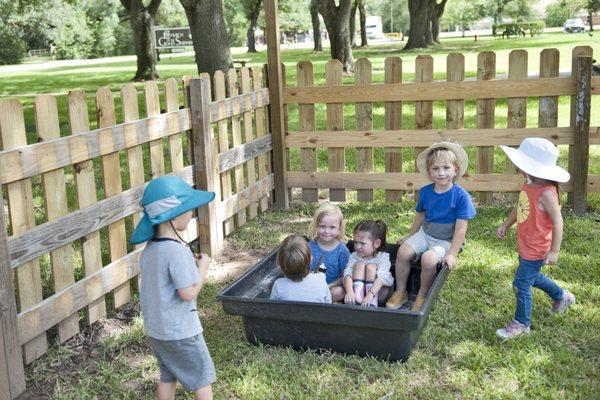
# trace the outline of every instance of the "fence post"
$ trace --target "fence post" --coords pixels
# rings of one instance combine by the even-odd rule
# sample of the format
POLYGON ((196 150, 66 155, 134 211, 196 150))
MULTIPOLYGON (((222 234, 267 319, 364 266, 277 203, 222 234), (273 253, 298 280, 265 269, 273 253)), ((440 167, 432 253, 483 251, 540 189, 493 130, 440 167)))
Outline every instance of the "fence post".
POLYGON ((0 399, 14 399, 26 389, 24 373, 23 362, 18 332, 16 305, 8 246, 8 241, 4 215, 4 200, 0 194, 0 345, 0 399))
MULTIPOLYGON (((210 115, 210 82, 208 78, 202 77, 190 80, 190 102, 192 125, 192 136, 193 174, 197 189, 201 189, 213 192, 219 192, 216 187, 218 183, 219 171, 216 143, 211 134, 210 115)), ((201 249, 213 257, 217 256, 221 248, 222 242, 219 238, 220 223, 217 213, 216 201, 219 201, 219 196, 215 196, 215 200, 198 210, 198 233, 201 249)))
POLYGON ((285 132, 285 126, 283 118, 283 99, 282 88, 283 84, 281 68, 279 24, 278 15, 278 0, 265 0, 265 14, 268 61, 268 84, 270 103, 271 130, 273 149, 273 163, 275 195, 274 204, 276 208, 285 209, 289 208, 289 199, 287 185, 287 170, 285 157, 286 153, 284 136, 285 132))
POLYGON ((589 138, 591 95, 591 80, 592 56, 579 56, 577 64, 577 83, 575 109, 574 142, 573 185, 573 209, 576 215, 584 215, 586 211, 587 186, 589 159, 589 138))

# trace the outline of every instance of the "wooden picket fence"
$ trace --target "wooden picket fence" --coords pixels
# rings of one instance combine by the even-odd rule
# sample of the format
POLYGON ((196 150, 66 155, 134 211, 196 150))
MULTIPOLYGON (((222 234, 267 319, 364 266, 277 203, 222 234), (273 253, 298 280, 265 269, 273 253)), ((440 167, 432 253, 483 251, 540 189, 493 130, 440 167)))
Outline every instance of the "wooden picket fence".
POLYGON ((433 57, 419 55, 415 61, 415 82, 402 82, 402 61, 398 56, 385 59, 385 84, 372 84, 372 63, 363 57, 355 63, 354 84, 342 84, 342 65, 335 59, 326 64, 325 85, 314 86, 313 65, 305 60, 297 64, 297 84, 283 89, 284 106, 298 104, 299 129, 286 132, 286 148, 299 150, 300 170, 288 171, 288 188, 301 188, 303 201, 317 202, 319 189, 328 189, 329 200, 344 201, 348 190, 355 190, 358 201, 373 201, 373 189, 385 189, 386 201, 400 201, 402 191, 414 190, 428 182, 418 173, 402 172, 402 148, 414 148, 414 158, 426 147, 444 137, 475 148, 476 158, 470 161, 475 168, 464 176, 461 183, 466 189, 477 192, 479 203, 489 203, 493 192, 519 191, 522 178, 509 161, 506 173, 497 173, 494 164, 494 146, 501 145, 517 146, 524 137, 545 137, 556 144, 569 145, 569 169, 573 177, 570 183, 563 186, 576 210, 584 209, 586 192, 600 192, 600 175, 588 176, 588 153, 590 144, 600 144, 600 131, 598 127, 589 128, 590 96, 600 94, 600 77, 590 78, 592 48, 585 46, 573 49, 572 77, 559 77, 559 51, 547 48, 540 53, 539 77, 528 77, 528 53, 524 50, 513 50, 509 57, 508 79, 496 79, 496 60, 494 52, 483 52, 478 55, 477 79, 465 80, 465 63, 463 54, 447 55, 446 81, 433 81, 433 57), (558 128, 558 96, 571 96, 571 125, 558 128), (526 127, 527 97, 539 97, 538 128, 526 127), (508 126, 500 128, 495 123, 495 104, 497 99, 508 99, 508 126), (433 101, 445 101, 446 109, 445 129, 433 129, 433 101), (464 129, 465 100, 476 100, 475 129, 464 129), (373 130, 373 102, 384 102, 385 120, 383 130, 373 130), (326 104, 326 131, 315 130, 315 105, 319 103, 326 104), (344 130, 344 105, 348 103, 355 103, 355 130, 344 130), (403 102, 414 102, 414 128, 407 129, 402 119, 403 102), (378 167, 385 172, 375 172, 374 148, 383 148, 384 162, 378 167), (349 172, 345 157, 346 149, 355 149, 355 171, 349 172), (319 164, 317 150, 325 148, 327 155, 327 165, 319 164), (577 69, 580 55, 582 56, 581 73, 577 69))
POLYGON ((123 119, 117 125, 114 95, 107 87, 100 88, 95 95, 97 129, 90 130, 87 95, 82 91, 70 91, 67 97, 69 135, 61 134, 56 96, 44 94, 35 97, 34 106, 37 143, 27 144, 23 106, 16 100, 0 100, 0 183, 4 196, 0 197, 3 213, 0 221, 0 398, 13 398, 24 390, 23 362, 29 363, 47 352, 49 339, 55 336, 61 343, 79 333, 81 324, 89 325, 107 315, 107 307, 119 308, 129 301, 139 270, 138 259, 143 246, 133 247, 128 244, 128 232, 139 219, 139 203, 146 181, 168 173, 177 174, 190 184, 216 193, 215 201, 200 209, 188 227, 187 240, 199 238, 201 249, 214 255, 219 252, 225 235, 270 207, 270 194, 273 189, 273 174, 271 170, 271 136, 268 132, 269 91, 264 86, 263 68, 243 69, 217 72, 213 78, 184 79, 180 85, 174 78, 166 80, 162 100, 157 82, 145 82, 142 95, 146 115, 141 119, 136 86, 126 84, 119 93, 123 119))

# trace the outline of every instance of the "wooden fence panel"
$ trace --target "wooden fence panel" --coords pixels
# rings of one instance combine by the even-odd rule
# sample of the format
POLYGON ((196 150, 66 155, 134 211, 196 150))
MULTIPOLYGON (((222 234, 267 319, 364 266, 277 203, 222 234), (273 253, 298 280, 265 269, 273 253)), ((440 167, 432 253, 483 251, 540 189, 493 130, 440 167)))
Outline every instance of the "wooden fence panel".
MULTIPOLYGON (((34 210, 31 179, 24 179, 6 185, 12 235, 24 233, 35 226, 34 210)), ((0 101, 0 133, 2 137, 3 150, 19 148, 27 145, 22 104, 16 100, 0 101)), ((17 268, 15 272, 17 301, 18 312, 22 312, 34 306, 42 300, 42 284, 39 261, 35 259, 17 268)), ((33 338, 23 345, 23 357, 27 365, 47 352, 47 342, 45 333, 33 338)))
MULTIPOLYGON (((415 101, 415 129, 431 129, 433 121, 433 101, 415 101)), ((415 64, 415 82, 420 83, 429 82, 433 82, 433 58, 428 55, 420 55, 416 57, 415 64)), ((423 147, 415 147, 415 168, 418 155, 426 149, 423 147)), ((418 191, 415 191, 415 200, 418 200, 418 191)))
MULTIPOLYGON (((165 175, 165 166, 163 140, 161 139, 150 141, 150 158, 152 179, 165 175)), ((146 81, 144 84, 144 98, 147 117, 155 116, 160 114, 160 105, 159 92, 157 84, 155 81, 146 81)), ((148 134, 148 138, 154 138, 158 136, 155 127, 149 127, 148 134)))
MULTIPOLYGON (((248 111, 243 113, 244 125, 244 139, 245 143, 250 143, 254 138, 253 111, 248 111)), ((246 164, 246 175, 247 187, 251 187, 255 181, 256 183, 256 159, 251 159, 246 164)), ((250 72, 248 68, 245 67, 240 69, 240 76, 242 91, 243 94, 247 94, 251 91, 250 72)), ((258 203, 251 203, 248 209, 248 216, 251 220, 256 217, 258 210, 258 203)))
MULTIPOLYGON (((232 140, 233 148, 242 144, 240 116, 234 116, 231 118, 232 140)), ((233 68, 228 70, 228 75, 229 97, 239 96, 238 74, 236 69, 233 68)), ((242 192, 244 188, 244 175, 243 166, 240 165, 234 168, 235 184, 235 192, 238 193, 242 192)), ((237 226, 243 226, 246 222, 246 209, 241 209, 237 215, 237 226)))
MULTIPOLYGON (((373 128, 372 103, 355 103, 356 130, 369 130, 373 128)), ((360 58, 355 64, 355 75, 356 85, 368 85, 372 83, 372 69, 371 62, 366 58, 360 58)), ((356 166, 357 172, 373 172, 374 168, 373 149, 366 146, 366 148, 358 148, 356 162, 356 166)), ((369 202, 373 201, 373 190, 357 190, 357 200, 362 201, 369 202)))
MULTIPOLYGON (((257 139, 267 134, 266 123, 266 115, 264 107, 255 108, 255 126, 257 139)), ((257 158, 258 162, 258 179, 261 180, 267 176, 268 167, 267 163, 270 158, 262 155, 257 158)), ((263 87, 261 72, 261 68, 254 66, 256 67, 252 67, 252 73, 253 89, 256 91, 261 90, 263 87)), ((264 196, 260 198, 260 208, 261 212, 265 212, 268 208, 269 205, 268 200, 268 196, 264 196)))
MULTIPOLYGON (((283 123, 282 130, 285 130, 282 133, 283 139, 284 141, 288 128, 289 112, 288 105, 282 103, 283 123)), ((288 171, 291 169, 291 159, 290 154, 287 148, 283 145, 283 149, 282 150, 284 154, 285 170, 288 171)), ((281 73, 281 78, 282 88, 287 87, 286 67, 284 63, 280 63, 281 73)), ((289 205, 289 201, 292 197, 292 190, 290 187, 287 192, 287 200, 284 202, 289 205)), ((271 116, 273 116, 273 110, 275 110, 276 106, 270 104, 270 108, 271 116)), ((271 132, 272 134, 275 132, 271 132)))
MULTIPOLYGON (((74 164, 75 176, 75 184, 77 193, 78 205, 80 209, 97 203, 97 196, 95 182, 94 166, 92 160, 88 160, 80 163, 74 164)), ((90 127, 87 104, 87 96, 83 90, 68 92, 67 99, 68 117, 71 135, 90 131, 90 127)), ((88 276, 102 268, 101 247, 100 232, 96 231, 85 236, 81 239, 81 248, 85 275, 88 276)), ((103 296, 87 305, 86 320, 89 325, 106 316, 106 303, 103 296)))
MULTIPOLYGON (((119 152, 102 156, 104 186, 106 198, 122 193, 122 186, 120 169, 119 152)), ((108 87, 101 87, 96 94, 96 110, 99 128, 117 124, 116 123, 114 100, 113 95, 108 87)), ((127 252, 127 242, 124 219, 111 224, 108 228, 108 237, 111 262, 114 262, 124 256, 127 252)), ((115 309, 127 303, 131 299, 130 286, 128 281, 118 287, 113 292, 115 309)))
MULTIPOLYGON (((327 103, 327 129, 330 131, 340 131, 344 130, 344 105, 339 103, 327 103)), ((343 147, 328 148, 328 158, 329 172, 345 172, 345 156, 343 147)), ((326 65, 326 86, 342 86, 342 64, 337 60, 329 60, 326 65)), ((329 189, 329 197, 331 201, 346 201, 346 196, 345 189, 338 189, 333 187, 329 189)))
MULTIPOLYGON (((402 129, 402 102, 385 102, 384 106, 385 114, 385 121, 384 130, 397 130, 402 129)), ((385 83, 393 84, 394 83, 402 83, 402 62, 400 57, 387 57, 384 64, 385 83)), ((385 147, 384 152, 385 172, 401 172, 403 159, 402 152, 402 148, 398 147, 385 147)), ((394 190, 385 190, 385 202, 397 202, 402 200, 402 192, 394 190)))
MULTIPOLYGON (((508 128, 522 128, 526 127, 527 117, 527 100, 526 96, 521 98, 510 98, 507 100, 508 110, 508 128)), ((524 50, 512 50, 509 54, 509 68, 508 79, 510 80, 521 81, 527 79, 528 63, 528 53, 524 50)), ((507 165, 506 169, 507 173, 516 173, 518 172, 516 167, 507 156, 506 161, 507 165)), ((509 198, 516 202, 517 197, 516 193, 508 194, 508 198, 509 198)))
MULTIPOLYGON (((47 220, 51 221, 68 214, 67 194, 64 170, 58 169, 42 175, 46 214, 47 220)), ((45 94, 36 96, 34 103, 34 110, 38 140, 45 141, 60 138, 60 130, 58 118, 58 111, 56 99, 53 95, 45 94)), ((52 276, 54 293, 58 292, 74 283, 74 273, 72 245, 68 244, 50 253, 52 268, 52 276)), ((67 340, 79 332, 78 319, 77 314, 72 314, 58 324, 58 337, 61 343, 67 340)))
MULTIPOLYGON (((538 127, 556 127, 558 122, 558 96, 554 96, 550 97, 539 97, 538 116, 538 127)), ((557 49, 544 49, 540 55, 540 78, 559 77, 559 58, 560 54, 557 49)))
MULTIPOLYGON (((229 142, 228 124, 227 120, 221 120, 217 122, 218 132, 219 152, 222 153, 230 149, 229 142)), ((213 83, 215 95, 215 100, 222 100, 226 98, 225 74, 219 70, 214 73, 214 79, 213 83)), ((222 197, 221 201, 223 201, 232 195, 232 182, 231 177, 233 171, 226 171, 221 174, 222 197)), ((234 222, 232 218, 230 218, 224 221, 224 234, 229 235, 234 229, 234 222)))
MULTIPOLYGON (((299 121, 299 131, 314 131, 316 126, 315 108, 314 104, 302 104, 298 106, 299 121)), ((317 172, 317 156, 316 149, 312 148, 300 148, 300 160, 302 171, 307 172, 317 172)), ((313 86, 313 66, 311 62, 307 61, 302 61, 297 64, 297 86, 313 86)), ((318 189, 302 188, 302 201, 307 202, 318 202, 318 189)))
POLYGON ((593 60, 591 56, 582 56, 578 58, 577 73, 579 77, 577 87, 575 118, 575 143, 574 147, 575 151, 574 168, 572 171, 573 193, 573 210, 576 215, 583 216, 587 211, 586 198, 587 200, 587 189, 589 169, 589 136, 591 105, 591 80, 593 60))
MULTIPOLYGON (((478 99, 476 103, 476 128, 494 128, 495 108, 495 99, 478 99)), ((488 80, 495 79, 496 73, 496 62, 495 53, 487 51, 478 54, 477 80, 488 80)), ((478 148, 477 155, 477 171, 480 173, 493 173, 493 158, 494 148, 490 146, 483 146, 478 148)), ((480 192, 476 193, 480 204, 486 204, 491 202, 492 198, 492 192, 480 192)))
MULTIPOLYGON (((169 150, 171 166, 171 171, 176 172, 182 169, 184 165, 182 137, 182 133, 177 133, 169 137, 169 150)), ((168 78, 165 82, 165 96, 166 112, 170 112, 179 110, 179 90, 177 80, 174 78, 168 78)))
MULTIPOLYGON (((450 100, 446 101, 446 129, 460 129, 464 128, 464 99, 460 99, 458 100, 450 100)), ((457 53, 452 53, 447 56, 446 72, 447 82, 459 82, 464 80, 465 76, 465 59, 463 54, 457 53)))

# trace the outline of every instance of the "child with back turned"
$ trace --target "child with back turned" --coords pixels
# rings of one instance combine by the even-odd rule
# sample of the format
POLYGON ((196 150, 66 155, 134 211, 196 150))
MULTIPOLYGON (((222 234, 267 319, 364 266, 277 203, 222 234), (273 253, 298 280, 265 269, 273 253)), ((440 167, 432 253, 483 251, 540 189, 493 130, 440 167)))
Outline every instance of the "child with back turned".
POLYGON ((420 288, 412 307, 412 311, 419 311, 435 278, 437 265, 443 261, 451 270, 457 263, 456 256, 464 243, 469 219, 474 219, 476 212, 468 192, 455 183, 465 172, 468 166, 468 157, 463 148, 455 143, 444 141, 432 145, 417 157, 417 164, 419 171, 433 182, 420 189, 415 216, 408 237, 398 249, 395 268, 396 289, 386 304, 386 308, 399 309, 408 299, 406 287, 410 269, 410 260, 421 256, 420 288))
POLYGON ((285 237, 280 246, 277 255, 278 264, 285 276, 274 281, 269 299, 276 300, 301 301, 309 302, 332 303, 331 296, 324 273, 310 273, 311 253, 308 243, 304 237, 296 234, 285 237))
POLYGON ((557 263, 563 232, 563 221, 560 208, 560 199, 558 189, 558 182, 569 182, 570 176, 568 172, 556 165, 559 151, 549 140, 541 138, 525 138, 517 149, 505 146, 500 146, 510 159, 526 178, 527 182, 522 186, 517 205, 497 230, 497 237, 504 239, 507 229, 516 222, 519 260, 513 283, 516 299, 516 309, 514 319, 495 333, 503 340, 514 338, 529 333, 532 309, 532 298, 531 287, 537 287, 546 293, 553 301, 551 313, 564 313, 575 300, 574 295, 563 289, 541 272, 541 268, 546 264, 553 265, 557 263))
POLYGON ((195 391, 195 399, 212 399, 212 384, 216 379, 214 366, 202 334, 203 329, 197 311, 196 298, 202 287, 209 262, 207 254, 194 255, 178 232, 186 229, 193 210, 211 201, 214 197, 214 193, 193 189, 178 177, 164 176, 153 180, 147 185, 142 196, 143 216, 132 234, 130 241, 134 244, 148 242, 140 257, 141 281, 140 291, 141 309, 145 326, 160 369, 160 379, 157 391, 158 399, 174 399, 178 380, 187 391, 195 391))
POLYGON ((343 300, 345 294, 342 284, 342 273, 347 264, 350 253, 344 242, 341 241, 345 239, 345 224, 342 213, 339 207, 326 202, 316 210, 308 231, 309 240, 309 244, 312 254, 312 259, 310 267, 311 271, 316 271, 320 269, 325 269, 326 281, 330 289, 333 303, 334 302, 343 300))

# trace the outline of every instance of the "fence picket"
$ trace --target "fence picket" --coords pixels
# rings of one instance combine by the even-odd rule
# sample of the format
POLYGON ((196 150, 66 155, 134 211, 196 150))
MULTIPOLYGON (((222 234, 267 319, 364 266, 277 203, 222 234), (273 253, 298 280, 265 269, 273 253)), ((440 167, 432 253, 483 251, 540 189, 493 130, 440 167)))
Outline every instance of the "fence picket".
MULTIPOLYGON (((93 161, 89 160, 74 165, 75 175, 75 183, 78 201, 78 205, 80 209, 97 203, 97 197, 93 161)), ((87 104, 87 97, 84 91, 78 90, 69 92, 67 96, 67 103, 69 124, 71 134, 77 134, 89 131, 90 127, 87 104)), ((87 277, 102 268, 101 247, 100 232, 96 231, 85 236, 80 240, 85 274, 87 277)), ((87 305, 86 320, 90 325, 106 315, 106 303, 103 296, 87 305)))
MULTIPOLYGON (((558 96, 554 96, 550 97, 539 97, 538 118, 538 127, 556 127, 558 122, 558 96)), ((540 55, 540 78, 557 77, 559 76, 559 60, 560 54, 558 50, 549 48, 542 51, 540 55)))
MULTIPOLYGON (((393 130, 402 129, 402 102, 385 102, 384 108, 385 110, 385 130, 393 130)), ((402 62, 400 57, 389 57, 385 59, 385 83, 402 83, 402 62)), ((385 172, 402 172, 402 148, 398 147, 388 147, 384 149, 385 167, 385 172)), ((402 200, 402 192, 394 190, 385 190, 385 202, 396 202, 402 200)))
MULTIPOLYGON (((184 165, 183 155, 182 134, 180 133, 169 136, 169 150, 171 166, 171 171, 175 172, 181 170, 184 165)), ((168 78, 165 82, 165 96, 166 112, 170 112, 179 110, 179 90, 177 80, 174 78, 168 78)), ((170 121, 175 125, 176 121, 170 121)))
MULTIPOLYGON (((232 136, 232 142, 233 148, 242 144, 240 116, 235 116, 231 118, 232 136)), ((236 69, 233 68, 228 70, 228 77, 229 97, 233 97, 239 95, 238 75, 236 69)), ((238 193, 242 192, 244 188, 243 166, 239 165, 234 168, 235 186, 235 192, 238 193)), ((246 222, 246 209, 241 209, 237 215, 237 226, 243 226, 246 222)))
MULTIPOLYGON (((457 100, 446 100, 446 129, 460 129, 464 128, 464 99, 457 100)), ((454 82, 463 81, 465 77, 465 59, 463 54, 459 53, 452 53, 447 56, 446 78, 448 82, 454 82)))
MULTIPOLYGON (((263 136, 267 133, 266 126, 266 121, 265 119, 266 115, 264 106, 255 110, 255 121, 256 137, 259 138, 263 136)), ((267 166, 268 158, 264 155, 258 156, 258 177, 260 181, 267 176, 267 166)), ((254 91, 262 89, 263 86, 261 76, 261 69, 258 67, 252 67, 252 73, 253 87, 254 91)), ((268 209, 268 196, 263 196, 260 200, 260 209, 262 213, 268 209)))
MULTIPOLYGON (((243 114, 244 124, 244 142, 246 143, 251 142, 254 138, 253 111, 248 111, 243 114)), ((240 69, 240 75, 242 91, 243 94, 248 94, 251 90, 250 71, 246 66, 240 69)), ((247 187, 252 186, 256 181, 256 159, 251 159, 246 164, 246 175, 247 187)), ((248 208, 248 216, 251 220, 256 217, 258 210, 258 205, 256 202, 252 202, 248 208)))
MULTIPOLYGON (((415 101, 415 129, 432 129, 433 111, 433 101, 415 101)), ((433 57, 426 55, 420 55, 416 57, 415 64, 415 82, 420 83, 433 81, 433 57)), ((415 147, 415 169, 417 156, 426 148, 420 147, 415 147)), ((415 199, 418 199, 418 191, 415 191, 415 199)))
MULTIPOLYGON (((494 128, 495 108, 495 99, 478 99, 476 103, 476 128, 494 128)), ((496 58, 494 52, 486 51, 478 54, 477 80, 488 80, 495 79, 496 73, 496 58)), ((494 148, 491 146, 478 147, 477 158, 478 173, 493 173, 493 152, 494 148)), ((492 198, 492 192, 486 192, 480 191, 477 195, 480 204, 486 204, 491 202, 492 198)))
MULTIPOLYGON (((45 204, 47 220, 51 221, 68 214, 66 183, 64 170, 62 168, 42 174, 45 204)), ((52 94, 37 95, 34 101, 34 110, 37 136, 39 140, 44 141, 60 138, 60 131, 56 98, 52 94)), ((68 244, 50 253, 54 291, 58 292, 74 283, 74 275, 72 246, 68 244)), ((77 314, 72 314, 58 324, 58 337, 61 343, 67 340, 79 332, 78 319, 77 314)))
MULTIPOLYGON (((35 226, 32 187, 31 179, 25 179, 5 185, 8 197, 8 205, 12 235, 22 234, 35 226)), ((16 100, 0 101, 0 133, 4 150, 13 149, 27 145, 22 104, 16 100)), ((39 260, 35 259, 17 268, 15 272, 18 313, 33 307, 42 300, 42 285, 39 260)), ((41 334, 23 345, 23 357, 27 365, 47 352, 46 334, 41 334)))
MULTIPOLYGON (((316 126, 315 117, 315 108, 314 104, 298 104, 299 122, 299 131, 314 131, 316 126)), ((313 78, 313 66, 311 62, 307 61, 302 61, 297 64, 297 86, 312 86, 314 81, 313 78)), ((307 172, 317 172, 317 162, 316 149, 312 148, 300 148, 300 160, 302 171, 307 172)), ((318 202, 318 189, 302 188, 302 201, 307 202, 318 202)))
MULTIPOLYGON (((370 130, 373 128, 372 103, 367 102, 363 103, 355 103, 355 116, 356 120, 355 124, 357 130, 370 130)), ((359 58, 355 64, 355 75, 356 85, 370 85, 372 82, 372 69, 371 62, 366 58, 359 58)), ((374 168, 373 149, 366 146, 366 148, 357 148, 356 168, 357 172, 373 172, 374 168)), ((362 201, 369 202, 373 201, 373 190, 357 190, 357 200, 362 201)))
MULTIPOLYGON (((522 128, 526 127, 527 115, 526 116, 527 99, 524 97, 520 98, 510 98, 507 100, 508 106, 508 128, 522 128)), ((512 50, 509 54, 509 67, 508 80, 523 80, 527 79, 528 63, 528 53, 524 50, 512 50)), ((507 169, 506 167, 507 173, 517 173, 518 171, 515 165, 506 156, 507 169)), ((517 197, 517 193, 508 193, 507 197, 516 201, 517 197)))
MULTIPOLYGON (((162 138, 149 142, 152 179, 165 175, 164 149, 162 138)), ((155 81, 146 81, 143 88, 146 113, 148 117, 154 116, 160 114, 160 105, 159 92, 157 84, 155 81)), ((149 127, 148 132, 149 138, 155 137, 155 131, 154 127, 149 127)))
MULTIPOLYGON (((340 103, 327 103, 327 129, 330 131, 339 131, 344 130, 344 105, 340 103)), ((326 68, 326 86, 342 86, 342 65, 339 60, 335 59, 327 61, 326 68)), ((333 147, 328 149, 328 158, 329 172, 345 172, 345 156, 343 147, 333 147)), ((329 196, 331 201, 346 201, 346 196, 345 189, 329 188, 329 196)))
MULTIPOLYGON (((102 157, 104 186, 106 198, 122 193, 122 187, 119 157, 119 151, 102 157)), ((96 93, 96 113, 98 121, 98 125, 100 128, 117 124, 116 123, 114 100, 113 95, 108 87, 101 87, 96 93)), ((112 263, 122 257, 127 253, 125 223, 123 219, 108 226, 108 236, 110 255, 112 263)), ((127 303, 131 298, 129 281, 117 287, 113 292, 114 298, 114 307, 117 308, 127 303)))

